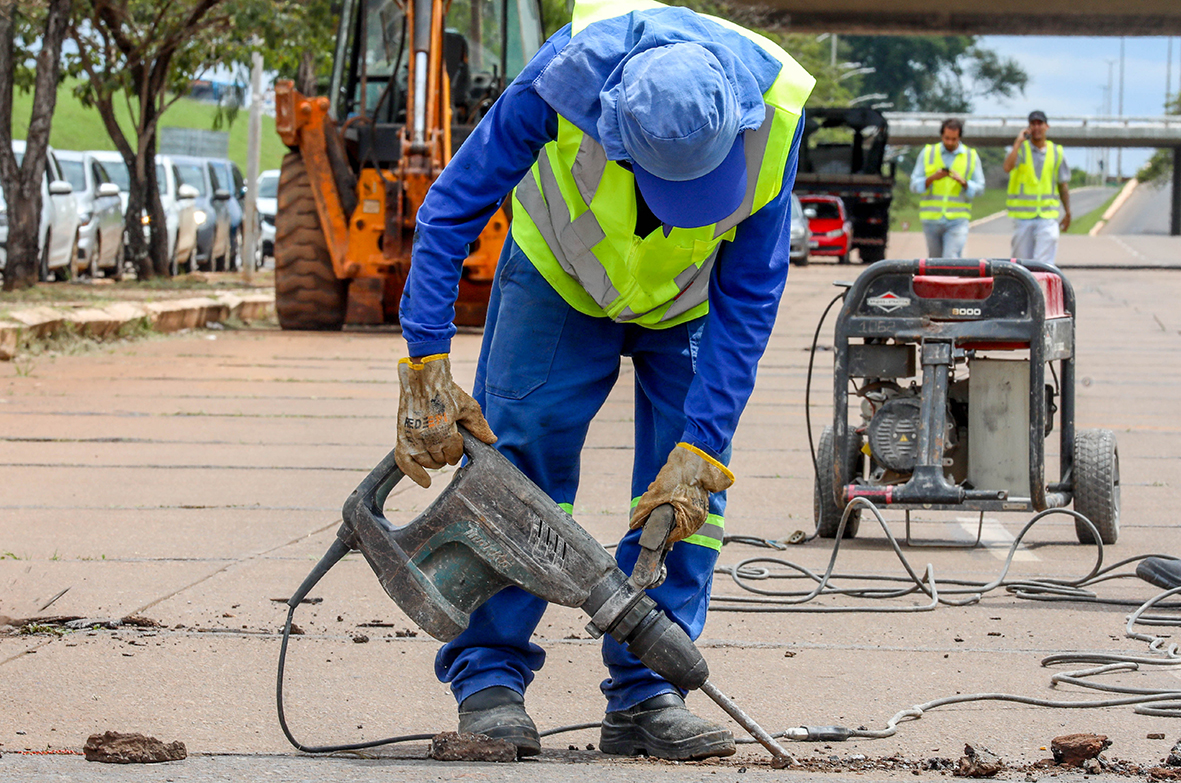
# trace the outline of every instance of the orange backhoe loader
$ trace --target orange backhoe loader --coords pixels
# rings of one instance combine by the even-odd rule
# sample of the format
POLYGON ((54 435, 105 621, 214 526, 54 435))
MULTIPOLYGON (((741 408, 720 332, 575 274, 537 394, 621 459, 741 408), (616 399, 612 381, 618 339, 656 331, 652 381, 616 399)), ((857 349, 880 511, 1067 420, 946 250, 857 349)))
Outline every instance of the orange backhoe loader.
MULTIPOLYGON (((328 96, 303 96, 288 81, 276 84, 276 126, 282 140, 293 150, 284 158, 279 185, 275 243, 276 308, 284 329, 333 330, 348 324, 397 323, 400 296, 409 270, 416 213, 432 183, 479 120, 543 42, 538 0, 343 0, 328 96)), ((455 322, 461 325, 483 325, 494 271, 510 222, 502 207, 489 221, 464 262, 455 322)))

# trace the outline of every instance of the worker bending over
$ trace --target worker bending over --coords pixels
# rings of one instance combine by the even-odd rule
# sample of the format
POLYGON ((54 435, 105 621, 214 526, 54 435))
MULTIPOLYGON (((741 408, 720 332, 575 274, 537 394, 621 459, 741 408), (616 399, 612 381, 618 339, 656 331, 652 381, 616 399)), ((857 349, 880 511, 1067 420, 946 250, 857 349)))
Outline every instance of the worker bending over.
MULTIPOLYGON (((587 428, 618 379, 621 355, 631 357, 635 378, 635 427, 631 527, 615 550, 620 568, 629 573, 637 560, 639 528, 655 506, 671 502, 677 510, 666 581, 649 594, 695 640, 704 626, 714 566, 722 543, 731 438, 748 398, 778 310, 789 262, 789 211, 804 103, 815 82, 787 53, 766 39, 727 22, 645 0, 577 0, 572 22, 549 39, 488 113, 430 190, 418 213, 411 270, 399 311, 410 358, 401 361, 397 465, 425 487, 429 469, 457 463, 463 452, 456 421, 499 450, 568 512, 573 509, 587 428), (471 398, 453 381, 449 361, 457 289, 467 248, 511 189, 514 221, 498 264, 471 398)), ((474 612, 468 628, 437 654, 436 673, 459 701, 459 729, 512 741, 522 756, 540 752, 538 732, 525 710, 523 696, 546 654, 529 640, 547 605, 540 599, 510 586, 474 612)), ((681 693, 608 636, 602 654, 610 676, 600 686, 607 699, 599 749, 607 753, 686 759, 730 755, 736 748, 727 728, 689 713, 681 693)))
POLYGON ((941 125, 941 143, 925 145, 917 160, 912 173, 910 185, 912 192, 923 195, 920 202, 920 215, 930 258, 962 258, 969 230, 972 199, 985 189, 985 179, 978 153, 960 141, 964 124, 958 119, 948 118, 941 125))
POLYGON ((1019 133, 1003 164, 1004 171, 1009 174, 1007 205, 1009 215, 1015 223, 1011 252, 1014 258, 1054 264, 1060 232, 1068 229, 1071 222, 1069 194, 1070 170, 1061 145, 1047 140, 1048 122, 1044 111, 1032 111, 1028 118, 1029 125, 1019 133))

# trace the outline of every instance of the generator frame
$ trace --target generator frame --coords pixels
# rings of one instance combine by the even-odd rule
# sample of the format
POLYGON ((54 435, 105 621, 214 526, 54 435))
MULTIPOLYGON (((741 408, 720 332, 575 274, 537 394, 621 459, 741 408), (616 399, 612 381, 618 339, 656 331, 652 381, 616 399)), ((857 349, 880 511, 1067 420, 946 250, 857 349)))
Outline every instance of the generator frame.
POLYGON ((850 287, 836 323, 834 351, 834 409, 831 462, 817 467, 831 472, 836 505, 841 510, 855 497, 864 497, 879 505, 908 510, 1037 511, 1068 506, 1074 496, 1073 468, 1075 393, 1074 338, 1075 294, 1069 282, 1055 266, 1035 262, 997 259, 884 260, 868 268, 850 287), (974 350, 1025 350, 1029 351, 1029 419, 1028 442, 1030 497, 1012 497, 1007 490, 969 488, 949 481, 944 472, 945 426, 950 376, 957 359, 974 350), (848 417, 849 382, 853 378, 873 378, 899 372, 899 346, 917 346, 922 385, 917 463, 908 481, 902 484, 868 485, 847 474, 848 462, 838 456, 850 453, 848 417), (1059 361, 1060 479, 1054 484, 1045 483, 1046 398, 1045 366, 1059 361), (1064 315, 1046 318, 1046 298, 1034 271, 1061 279, 1064 315), (944 293, 936 298, 916 293, 916 285, 944 293))

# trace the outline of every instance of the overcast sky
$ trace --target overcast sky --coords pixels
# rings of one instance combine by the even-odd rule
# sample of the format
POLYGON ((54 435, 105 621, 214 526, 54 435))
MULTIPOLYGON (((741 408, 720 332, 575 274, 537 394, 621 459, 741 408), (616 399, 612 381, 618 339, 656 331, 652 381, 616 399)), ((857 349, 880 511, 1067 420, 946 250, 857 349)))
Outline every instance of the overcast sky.
MULTIPOLYGON (((1035 108, 1045 111, 1050 119, 1052 139, 1054 117, 1104 114, 1110 62, 1114 92, 1111 104, 1113 114, 1118 114, 1120 82, 1120 39, 1116 37, 1060 37, 988 36, 982 38, 982 44, 1020 62, 1031 78, 1024 95, 1008 100, 978 99, 974 110, 981 114, 1024 114, 1035 108)), ((1124 77, 1124 114, 1131 116, 1158 116, 1163 113, 1169 40, 1163 37, 1130 38, 1125 41, 1124 77)), ((1172 39, 1171 90, 1175 95, 1181 85, 1181 37, 1172 39)), ((1151 151, 1130 149, 1123 152, 1124 175, 1130 176, 1144 163, 1151 151)), ((1072 165, 1086 165, 1086 151, 1078 150, 1067 156, 1072 165)), ((1112 167, 1116 164, 1113 152, 1112 167)))

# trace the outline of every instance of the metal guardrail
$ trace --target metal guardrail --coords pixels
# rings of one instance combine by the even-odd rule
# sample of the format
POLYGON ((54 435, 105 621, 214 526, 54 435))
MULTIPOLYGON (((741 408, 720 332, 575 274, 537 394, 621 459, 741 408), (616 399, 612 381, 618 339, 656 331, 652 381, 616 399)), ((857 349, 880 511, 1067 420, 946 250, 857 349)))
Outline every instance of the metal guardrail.
MULTIPOLYGON (((1050 118, 1049 138, 1060 145, 1078 147, 1181 147, 1181 115, 1167 115, 1154 117, 1128 116, 1079 116, 1050 118)), ((1021 116, 936 114, 936 113, 885 112, 889 127, 889 140, 892 145, 907 146, 927 144, 939 139, 941 123, 949 117, 956 117, 964 122, 963 138, 970 146, 1011 146, 1019 130, 1028 126, 1027 117, 1021 116)))

